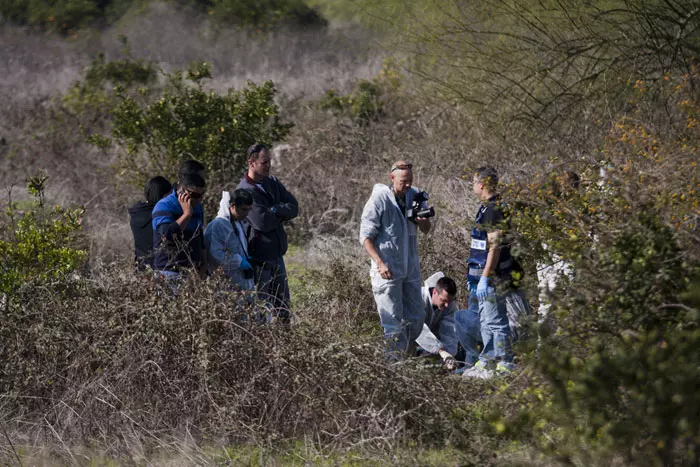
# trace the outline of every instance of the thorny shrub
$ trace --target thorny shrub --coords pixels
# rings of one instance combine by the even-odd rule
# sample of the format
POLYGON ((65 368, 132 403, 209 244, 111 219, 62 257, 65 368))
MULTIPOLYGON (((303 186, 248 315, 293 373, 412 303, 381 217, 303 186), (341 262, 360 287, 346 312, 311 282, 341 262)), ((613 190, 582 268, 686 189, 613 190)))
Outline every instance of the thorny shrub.
POLYGON ((240 304, 217 278, 204 282, 193 279, 182 285, 176 297, 148 273, 132 273, 114 265, 93 276, 44 287, 26 287, 15 305, 2 309, 4 325, 0 329, 1 391, 3 395, 2 422, 7 429, 37 422, 41 430, 48 425, 62 438, 76 441, 101 438, 117 440, 129 434, 166 440, 176 438, 178 430, 186 429, 199 441, 211 436, 232 443, 267 443, 309 437, 328 447, 401 443, 406 439, 438 446, 450 441, 466 445, 474 423, 454 419, 455 409, 468 414, 471 394, 455 380, 438 376, 439 369, 392 365, 383 361, 379 333, 369 336, 352 333, 352 321, 342 319, 360 293, 366 306, 372 298, 368 289, 357 289, 345 298, 334 267, 310 280, 309 291, 330 284, 337 294, 335 300, 299 297, 297 323, 290 329, 273 324, 261 324, 252 319, 255 310, 240 304))

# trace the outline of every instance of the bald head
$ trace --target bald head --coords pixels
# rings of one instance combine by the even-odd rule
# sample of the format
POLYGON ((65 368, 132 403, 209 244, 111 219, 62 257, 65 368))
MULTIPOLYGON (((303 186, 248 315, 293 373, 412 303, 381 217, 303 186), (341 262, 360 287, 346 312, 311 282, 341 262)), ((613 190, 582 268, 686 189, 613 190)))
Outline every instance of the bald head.
POLYGON ((412 183, 412 164, 402 160, 398 160, 393 164, 389 175, 394 193, 398 195, 405 195, 410 190, 412 183))

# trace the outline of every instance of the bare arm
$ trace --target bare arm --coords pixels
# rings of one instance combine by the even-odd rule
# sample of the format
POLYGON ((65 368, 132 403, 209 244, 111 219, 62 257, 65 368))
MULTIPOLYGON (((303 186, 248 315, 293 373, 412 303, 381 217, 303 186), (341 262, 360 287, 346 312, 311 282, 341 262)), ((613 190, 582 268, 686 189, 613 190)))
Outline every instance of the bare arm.
POLYGON ((501 251, 501 244, 502 231, 498 230, 488 232, 487 236, 489 247, 486 263, 482 275, 483 277, 487 277, 492 274, 495 270, 499 260, 501 251))
POLYGON ((370 238, 365 238, 363 242, 363 246, 365 250, 373 261, 377 264, 379 272, 382 278, 387 279, 392 279, 392 274, 389 268, 383 261, 376 249, 374 244, 370 238))

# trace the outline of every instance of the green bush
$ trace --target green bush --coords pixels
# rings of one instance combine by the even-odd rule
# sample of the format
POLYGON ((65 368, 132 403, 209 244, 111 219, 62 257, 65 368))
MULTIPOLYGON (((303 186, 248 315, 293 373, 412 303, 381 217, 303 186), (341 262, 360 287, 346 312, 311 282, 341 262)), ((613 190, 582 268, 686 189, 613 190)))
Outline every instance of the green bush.
POLYGON ((139 87, 144 91, 146 87, 155 84, 158 76, 158 70, 153 63, 142 60, 131 60, 126 38, 122 38, 128 56, 122 60, 106 61, 103 53, 99 54, 84 70, 84 79, 75 82, 62 98, 63 107, 74 117, 83 120, 101 120, 108 117, 109 109, 115 106, 118 102, 113 90, 118 89, 124 91, 139 87))
POLYGON ((105 20, 118 13, 124 11, 126 7, 134 2, 128 0, 117 2, 109 0, 8 0, 0 3, 0 15, 10 21, 22 25, 29 25, 48 30, 54 30, 66 34, 71 34, 77 29, 87 26, 96 20, 105 20))
MULTIPOLYGON (((246 149, 255 142, 269 144, 284 139, 293 125, 280 119, 278 106, 274 102, 276 91, 274 84, 268 81, 259 85, 250 83, 242 90, 230 90, 224 94, 205 90, 205 82, 212 77, 210 67, 207 63, 194 64, 187 70, 164 74, 149 63, 127 59, 118 61, 107 62, 100 56, 85 71, 85 78, 75 84, 63 99, 65 109, 75 118, 79 119, 89 142, 106 149, 116 144, 123 149, 118 152, 117 166, 121 179, 140 188, 151 177, 158 174, 175 181, 182 161, 195 158, 205 164, 208 170, 208 186, 213 192, 234 187, 247 167, 246 149), (100 115, 91 117, 95 111, 100 115)), ((216 195, 209 198, 210 207, 214 207, 218 200, 216 195)))
POLYGON ((120 103, 112 110, 112 135, 126 150, 120 161, 120 174, 140 187, 151 175, 161 174, 174 180, 183 160, 196 159, 207 165, 209 186, 217 190, 223 188, 230 189, 241 177, 247 166, 246 149, 255 141, 270 144, 287 136, 292 124, 280 121, 278 106, 274 103, 275 87, 271 80, 259 85, 251 83, 242 90, 229 90, 226 95, 204 90, 204 81, 211 77, 209 64, 199 63, 185 73, 177 71, 168 76, 163 90, 147 103, 119 90, 120 103))
POLYGON ((319 108, 323 110, 331 110, 343 114, 349 115, 354 119, 361 122, 367 122, 378 119, 383 114, 383 103, 381 100, 381 93, 380 89, 374 82, 366 80, 360 80, 353 91, 353 92, 347 95, 340 95, 334 90, 328 90, 319 103, 319 108))
POLYGON ((50 209, 44 207, 44 192, 45 176, 32 177, 28 183, 28 190, 36 199, 23 210, 19 210, 16 203, 10 199, 6 210, 0 218, 0 255, 2 262, 0 269, 0 292, 12 296, 28 283, 42 283, 46 281, 63 279, 80 265, 86 256, 86 252, 77 246, 76 241, 81 230, 81 221, 84 209, 65 209, 58 205, 50 209))
POLYGON ((360 79, 350 94, 342 95, 332 89, 328 90, 318 103, 318 107, 323 110, 328 110, 341 115, 346 115, 361 123, 366 123, 377 120, 386 114, 388 104, 398 96, 402 85, 402 79, 397 62, 393 59, 388 59, 384 63, 379 75, 371 80, 360 79))

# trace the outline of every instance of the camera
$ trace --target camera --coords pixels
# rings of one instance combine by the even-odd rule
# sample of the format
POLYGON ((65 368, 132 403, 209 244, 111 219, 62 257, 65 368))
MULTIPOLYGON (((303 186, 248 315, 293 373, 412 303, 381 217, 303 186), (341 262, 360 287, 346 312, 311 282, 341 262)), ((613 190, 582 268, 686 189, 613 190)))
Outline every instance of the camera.
POLYGON ((429 218, 435 216, 435 211, 433 207, 425 209, 421 206, 424 202, 428 201, 429 195, 425 191, 421 191, 416 194, 413 198, 411 205, 407 210, 407 218, 413 222, 415 222, 417 218, 429 218))

